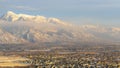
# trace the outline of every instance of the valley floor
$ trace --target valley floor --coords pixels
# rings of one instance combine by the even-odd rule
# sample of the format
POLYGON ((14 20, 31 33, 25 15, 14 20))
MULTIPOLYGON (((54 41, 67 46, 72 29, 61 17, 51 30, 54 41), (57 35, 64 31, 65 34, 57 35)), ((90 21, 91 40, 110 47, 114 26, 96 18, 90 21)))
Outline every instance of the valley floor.
POLYGON ((25 67, 31 65, 29 64, 24 62, 30 61, 29 60, 29 59, 21 57, 15 56, 0 56, 0 68, 4 67, 2 68, 7 67, 25 67))

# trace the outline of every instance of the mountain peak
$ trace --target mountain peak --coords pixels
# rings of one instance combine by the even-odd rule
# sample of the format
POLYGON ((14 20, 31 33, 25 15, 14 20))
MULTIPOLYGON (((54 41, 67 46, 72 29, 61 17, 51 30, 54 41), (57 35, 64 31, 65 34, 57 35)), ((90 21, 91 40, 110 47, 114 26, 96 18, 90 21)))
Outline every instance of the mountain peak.
POLYGON ((42 16, 36 16, 25 14, 17 14, 11 11, 9 11, 1 17, 1 19, 7 21, 11 22, 20 21, 29 21, 42 22, 46 22, 45 19, 46 21, 46 17, 42 16))
POLYGON ((17 16, 17 14, 11 11, 8 11, 7 13, 2 16, 7 18, 10 17, 12 18, 17 16))
POLYGON ((23 21, 33 22, 38 23, 49 23, 56 24, 67 25, 69 24, 65 23, 62 21, 56 18, 49 18, 42 16, 37 15, 37 16, 25 14, 17 14, 11 11, 9 11, 1 17, 1 19, 9 22, 23 21))
POLYGON ((17 20, 17 14, 13 13, 15 12, 9 11, 0 18, 3 20, 8 21, 12 21, 12 22, 16 20, 17 20))
POLYGON ((10 11, 8 11, 7 14, 16 14, 14 12, 10 11))

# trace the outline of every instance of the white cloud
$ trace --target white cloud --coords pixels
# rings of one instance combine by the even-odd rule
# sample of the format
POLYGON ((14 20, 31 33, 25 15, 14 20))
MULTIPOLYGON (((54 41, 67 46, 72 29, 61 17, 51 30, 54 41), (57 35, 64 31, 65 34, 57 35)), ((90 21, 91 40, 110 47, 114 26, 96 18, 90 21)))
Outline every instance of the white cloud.
POLYGON ((39 10, 39 9, 31 7, 25 6, 13 6, 13 8, 26 10, 35 11, 39 10))

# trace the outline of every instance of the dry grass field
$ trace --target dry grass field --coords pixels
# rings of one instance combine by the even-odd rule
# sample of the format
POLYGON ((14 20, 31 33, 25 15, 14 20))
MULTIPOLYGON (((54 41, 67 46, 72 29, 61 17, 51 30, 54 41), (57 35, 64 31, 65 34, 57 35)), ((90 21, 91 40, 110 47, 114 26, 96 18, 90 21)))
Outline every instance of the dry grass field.
POLYGON ((30 59, 20 57, 12 56, 0 56, 0 67, 10 67, 23 66, 27 66, 30 65, 22 62, 29 60, 30 59))

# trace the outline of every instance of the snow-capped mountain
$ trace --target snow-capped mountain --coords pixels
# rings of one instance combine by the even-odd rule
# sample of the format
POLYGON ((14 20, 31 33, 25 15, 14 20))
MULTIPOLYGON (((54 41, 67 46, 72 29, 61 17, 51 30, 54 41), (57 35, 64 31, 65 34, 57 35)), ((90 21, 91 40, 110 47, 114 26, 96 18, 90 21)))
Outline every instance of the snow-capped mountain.
MULTIPOLYGON (((80 26, 67 23, 56 18, 49 18, 42 16, 38 16, 40 15, 35 16, 24 14, 17 14, 13 12, 9 11, 1 17, 0 24, 0 28, 1 28, 10 35, 8 36, 14 36, 15 38, 20 38, 19 41, 21 40, 27 41, 33 43, 62 43, 71 43, 69 42, 78 43, 107 43, 120 42, 120 28, 118 27, 105 27, 97 25, 80 25, 80 26)), ((18 42, 18 41, 14 41, 15 43, 18 42)), ((7 36, 8 35, 4 36, 3 37, 7 37, 7 36)), ((7 41, 10 39, 8 37, 8 40, 7 41)), ((2 35, 0 36, 2 37, 2 35)), ((15 39, 17 40, 19 39, 15 39)), ((0 43, 2 43, 1 41, 0 43)))
POLYGON ((45 21, 46 19, 46 18, 42 16, 34 16, 23 14, 17 14, 11 11, 9 11, 4 15, 2 17, 3 20, 14 22, 17 21, 30 21, 34 20, 34 21, 47 22, 45 21))
MULTIPOLYGON (((27 14, 17 14, 11 11, 8 11, 6 14, 1 17, 2 20, 5 20, 10 22, 17 22, 17 21, 27 21, 27 22, 35 22, 35 23, 53 23, 54 24, 68 25, 68 24, 65 23, 62 21, 56 18, 47 18, 43 16, 39 16, 38 14, 37 16, 33 16, 33 15, 27 15, 27 14)), ((71 25, 69 24, 69 25, 71 25)))

